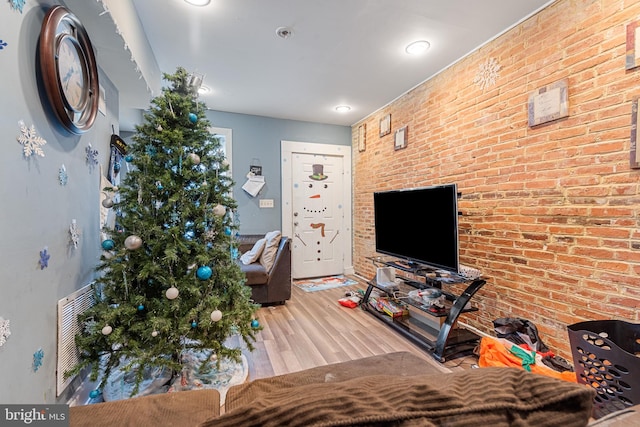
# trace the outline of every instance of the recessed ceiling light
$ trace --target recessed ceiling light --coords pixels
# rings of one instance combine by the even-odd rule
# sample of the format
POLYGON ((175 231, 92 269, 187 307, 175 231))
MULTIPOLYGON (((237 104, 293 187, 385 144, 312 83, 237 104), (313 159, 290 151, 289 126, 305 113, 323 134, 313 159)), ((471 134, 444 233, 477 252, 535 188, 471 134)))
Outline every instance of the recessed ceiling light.
POLYGON ((424 52, 430 48, 430 43, 427 41, 423 40, 419 40, 411 43, 405 49, 406 53, 413 55, 418 55, 424 52))
POLYGON ((184 0, 188 3, 195 6, 205 6, 209 4, 211 0, 184 0))
POLYGON ((351 107, 347 105, 338 105, 340 106, 336 106, 335 109, 336 111, 342 113, 347 112, 351 110, 351 107))

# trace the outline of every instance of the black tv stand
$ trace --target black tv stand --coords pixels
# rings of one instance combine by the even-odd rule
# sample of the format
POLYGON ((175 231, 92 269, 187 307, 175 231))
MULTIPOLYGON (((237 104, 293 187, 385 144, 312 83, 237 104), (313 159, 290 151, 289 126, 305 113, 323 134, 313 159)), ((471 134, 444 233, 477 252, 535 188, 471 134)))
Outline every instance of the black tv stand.
POLYGON ((376 276, 369 281, 361 306, 365 310, 384 322, 417 345, 430 353, 437 360, 442 363, 448 359, 467 354, 475 348, 480 338, 477 334, 465 329, 453 328, 460 315, 467 312, 478 311, 468 303, 478 290, 487 282, 483 279, 469 280, 457 275, 441 275, 429 267, 417 263, 398 260, 388 260, 381 257, 370 258, 376 267, 385 266, 401 270, 422 278, 425 282, 412 280, 404 277, 397 283, 398 291, 391 291, 386 287, 377 285, 376 276), (376 289, 383 293, 400 299, 409 305, 409 309, 413 311, 417 316, 406 316, 394 318, 374 308, 370 303, 371 293, 376 289), (409 290, 438 288, 445 297, 445 309, 437 312, 431 311, 425 305, 420 302, 404 296, 409 290), (442 284, 469 283, 461 295, 455 295, 442 289, 442 284), (434 328, 415 318, 423 314, 430 317, 441 323, 439 330, 434 328))

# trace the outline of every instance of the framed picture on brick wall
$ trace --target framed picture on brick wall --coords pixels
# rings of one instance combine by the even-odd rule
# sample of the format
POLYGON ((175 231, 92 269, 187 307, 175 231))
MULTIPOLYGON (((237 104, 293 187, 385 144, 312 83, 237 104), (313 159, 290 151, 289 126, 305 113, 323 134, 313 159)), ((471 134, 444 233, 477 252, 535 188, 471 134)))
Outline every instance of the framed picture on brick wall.
POLYGON ((363 153, 366 149, 366 124, 361 124, 358 128, 358 151, 363 153))
POLYGON ((628 24, 626 30, 626 50, 625 67, 627 70, 632 69, 640 65, 640 21, 635 21, 628 24))
POLYGON ((379 131, 380 137, 382 137, 391 133, 391 114, 386 114, 380 121, 380 127, 379 131))
POLYGON ((397 129, 395 133, 394 144, 394 149, 397 150, 401 149, 406 148, 408 139, 408 128, 409 127, 405 126, 404 127, 397 129))
POLYGON ((569 116, 568 101, 568 82, 566 78, 540 88, 530 93, 528 101, 528 123, 530 127, 557 120, 569 116))
POLYGON ((631 128, 630 147, 630 167, 633 169, 640 169, 640 150, 638 150, 638 124, 640 121, 638 116, 639 112, 638 104, 639 98, 637 97, 633 99, 632 106, 631 128))

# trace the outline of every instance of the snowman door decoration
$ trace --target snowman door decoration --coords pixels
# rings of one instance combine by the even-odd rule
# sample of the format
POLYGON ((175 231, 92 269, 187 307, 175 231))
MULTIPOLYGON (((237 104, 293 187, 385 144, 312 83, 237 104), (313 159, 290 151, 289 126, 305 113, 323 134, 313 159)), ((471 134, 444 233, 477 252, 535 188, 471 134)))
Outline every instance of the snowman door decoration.
MULTIPOLYGON (((312 229, 316 230, 322 240, 327 237, 326 223, 322 221, 328 209, 327 202, 329 199, 327 189, 330 187, 326 181, 328 176, 324 174, 324 164, 312 164, 312 174, 308 177, 312 180, 308 184, 307 191, 309 195, 307 200, 304 206, 304 210, 307 218, 311 217, 311 221, 309 225, 312 229)), ((321 250, 318 248, 317 261, 321 261, 321 250)), ((333 243, 334 235, 329 243, 333 243)), ((320 248, 320 240, 316 243, 320 248)))

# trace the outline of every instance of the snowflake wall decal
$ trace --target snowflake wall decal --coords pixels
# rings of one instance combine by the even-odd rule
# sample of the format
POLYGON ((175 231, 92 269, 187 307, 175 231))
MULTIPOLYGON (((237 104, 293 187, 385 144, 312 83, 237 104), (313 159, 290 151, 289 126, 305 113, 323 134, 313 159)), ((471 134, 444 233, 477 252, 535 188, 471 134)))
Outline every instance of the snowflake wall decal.
POLYGON ((70 242, 70 244, 75 248, 73 249, 77 249, 79 244, 80 231, 77 225, 77 223, 75 219, 73 219, 69 228, 70 242))
POLYGON ((86 148, 86 161, 89 166, 91 169, 97 165, 98 163, 97 157, 99 153, 98 154, 98 150, 92 148, 91 144, 89 144, 86 148))
POLYGON ((40 347, 33 355, 33 368, 34 372, 37 372, 40 366, 42 366, 42 361, 44 357, 44 351, 40 347))
POLYGON ((6 47, 8 45, 7 42, 6 42, 1 39, 0 40, 0 50, 4 49, 4 47, 6 47))
POLYGON ((44 157, 44 153, 41 147, 48 143, 42 137, 38 136, 34 125, 31 125, 31 128, 27 127, 23 121, 18 121, 21 129, 21 135, 17 139, 19 143, 23 145, 23 150, 25 157, 29 157, 34 154, 39 156, 44 157))
POLYGON ((0 347, 1 347, 6 343, 7 339, 11 334, 10 329, 10 321, 0 317, 0 347))
POLYGON ((68 176, 65 165, 63 164, 62 164, 59 170, 58 177, 60 184, 60 185, 64 186, 67 184, 68 180, 68 176))
POLYGON ((495 58, 488 58, 484 63, 480 65, 479 70, 474 79, 474 83, 482 90, 483 90, 491 86, 495 85, 496 81, 499 76, 499 72, 501 68, 501 66, 495 58))
POLYGON ((39 262, 41 270, 48 267, 48 263, 50 258, 50 254, 48 253, 48 249, 49 248, 45 247, 44 248, 41 252, 40 250, 40 258, 39 262))
POLYGON ((19 10, 21 14, 23 11, 24 6, 26 2, 26 0, 9 0, 11 4, 11 7, 15 10, 19 10))

